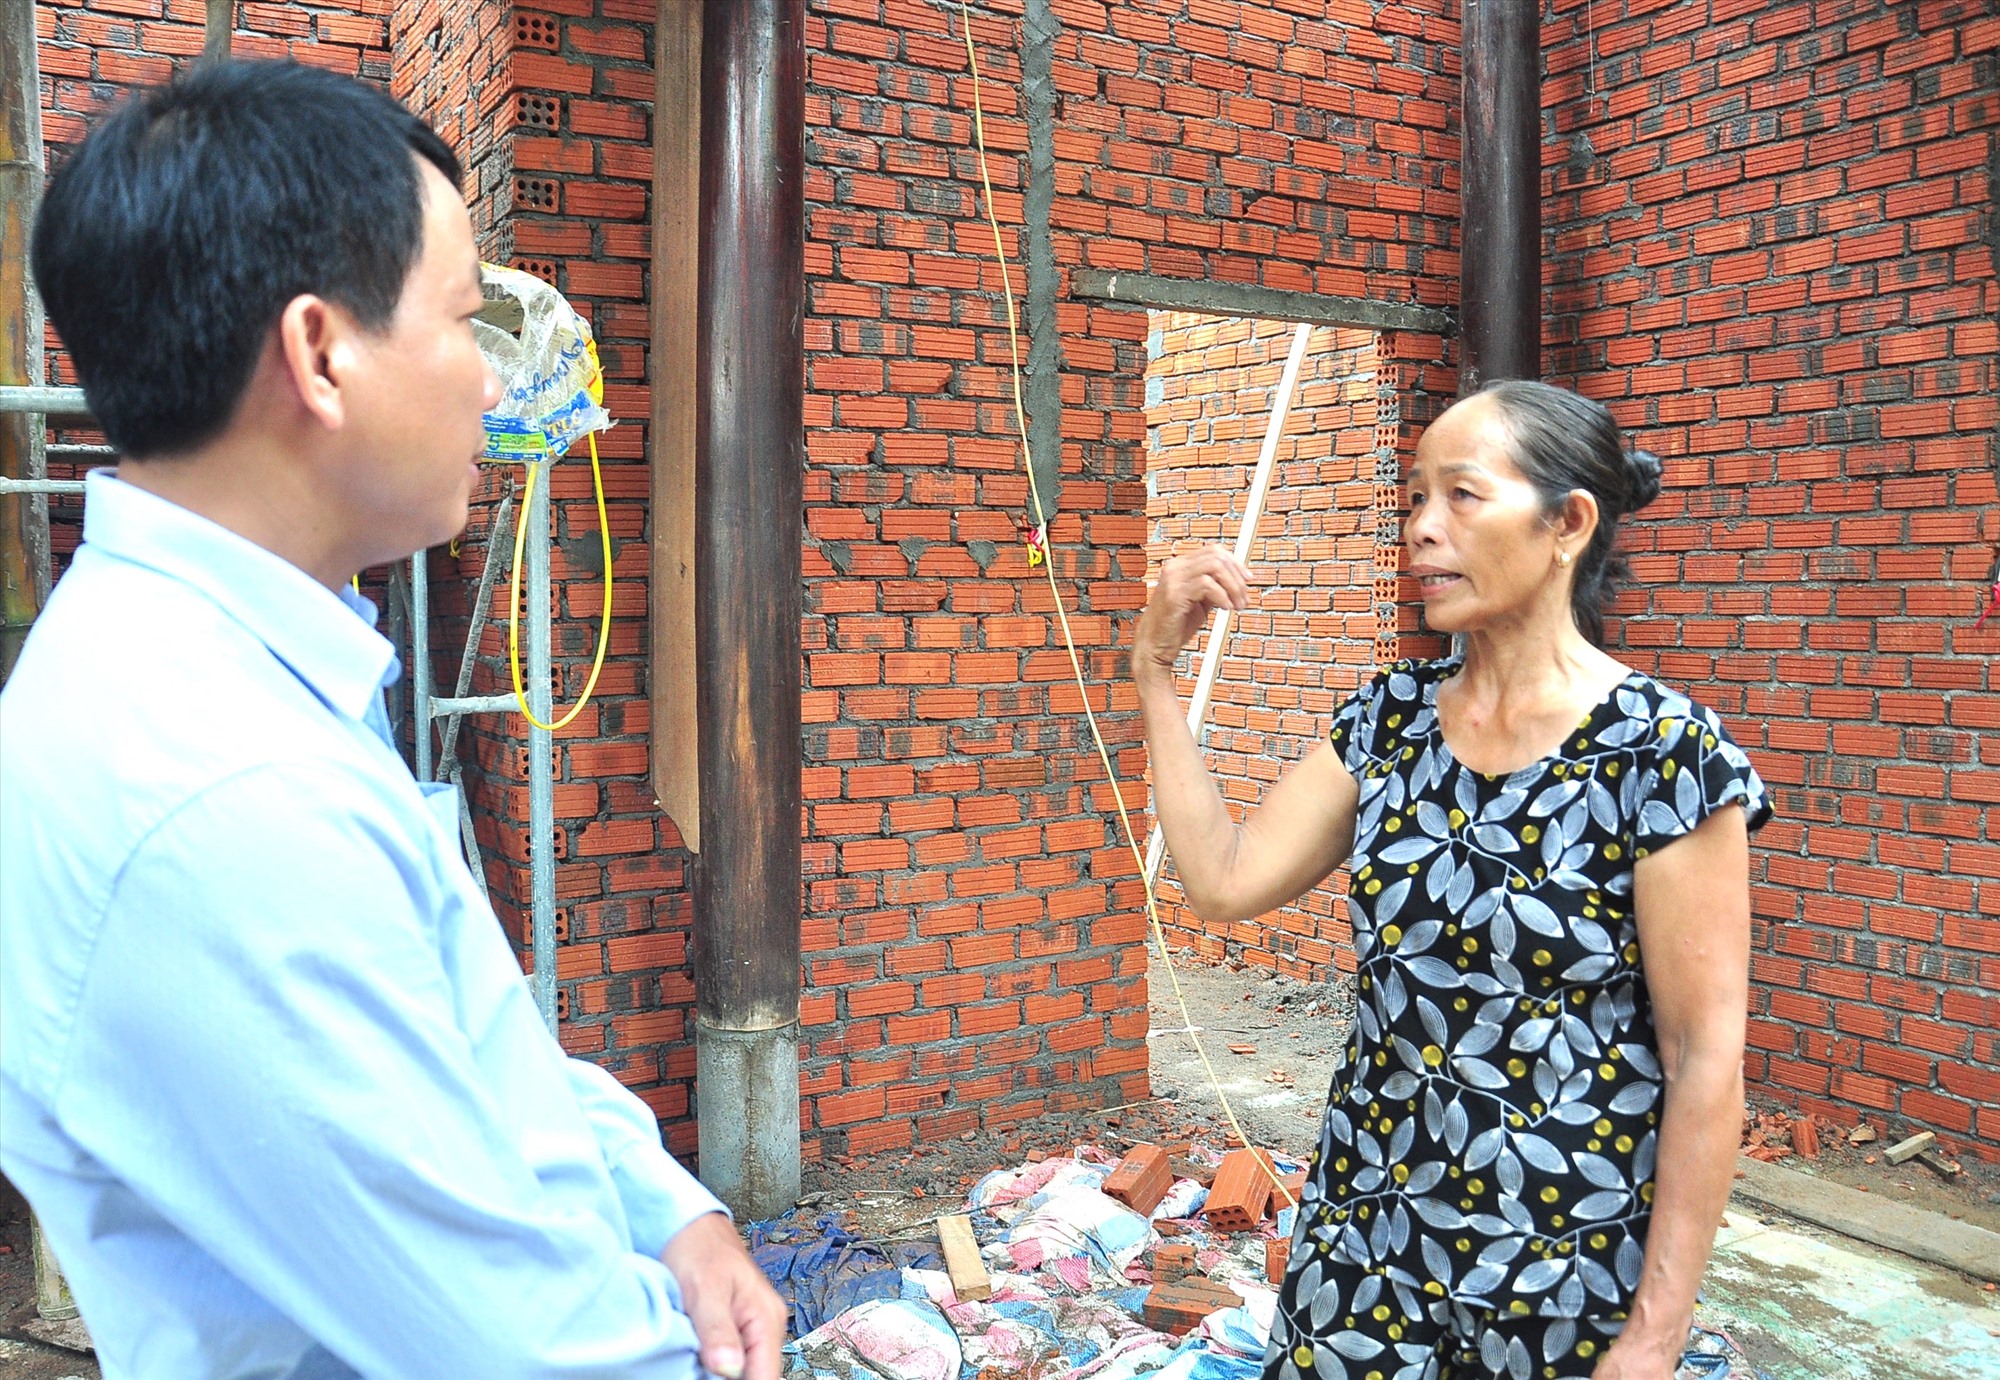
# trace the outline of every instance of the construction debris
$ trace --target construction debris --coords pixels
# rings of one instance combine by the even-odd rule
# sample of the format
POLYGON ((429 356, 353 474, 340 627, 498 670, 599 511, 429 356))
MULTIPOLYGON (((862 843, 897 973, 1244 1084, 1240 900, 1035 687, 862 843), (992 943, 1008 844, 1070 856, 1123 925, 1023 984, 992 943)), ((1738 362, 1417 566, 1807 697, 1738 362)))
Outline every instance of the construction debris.
POLYGON ((1184 1336, 1195 1329, 1212 1313, 1240 1305, 1242 1299, 1233 1289, 1198 1275, 1191 1275, 1168 1282, 1158 1283, 1147 1293, 1141 1318, 1149 1328, 1176 1336, 1184 1336))
POLYGON ((938 1247, 920 1242, 900 1242, 888 1245, 868 1241, 846 1228, 839 1213, 805 1220, 794 1214, 778 1221, 754 1224, 750 1232, 751 1254, 791 1309, 791 1327, 802 1334, 866 1301, 898 1297, 904 1269, 944 1269, 944 1263, 938 1247))
POLYGON ((1768 1163, 1782 1159, 1791 1153, 1791 1124, 1788 1116, 1781 1112, 1753 1112, 1748 1119, 1742 1152, 1749 1158, 1768 1163))
POLYGON ((1280 1238, 1265 1241, 1266 1280, 1274 1287, 1280 1284, 1289 1261, 1290 1247, 1289 1239, 1280 1238))
POLYGON ((1953 1179, 1963 1172, 1963 1166, 1959 1161, 1948 1158, 1940 1154, 1921 1153, 1915 1157, 1917 1161, 1941 1177, 1948 1180, 1953 1179))
POLYGON ((1156 1145, 1142 1144, 1130 1151, 1104 1182, 1103 1191, 1139 1213, 1150 1215, 1172 1185, 1173 1179, 1166 1152, 1156 1145))
POLYGON ((1220 1230, 1233 1232, 1253 1230, 1263 1218, 1270 1196, 1276 1172, 1263 1152, 1248 1148, 1233 1151, 1224 1157, 1210 1188, 1205 1214, 1210 1224, 1220 1230))
POLYGON ((1934 1146, 1937 1139, 1934 1133, 1926 1131, 1912 1136, 1888 1148, 1884 1153, 1884 1157, 1890 1165, 1899 1165, 1934 1146))
MULTIPOLYGON (((1176 1177, 1149 1218, 1104 1192, 1120 1160, 1088 1145, 986 1175, 971 1187, 965 1212, 932 1219, 941 1241, 892 1244, 869 1241, 844 1214, 802 1223, 789 1217, 752 1228, 759 1263, 795 1304, 786 1380, 1124 1380, 1258 1380, 1297 1214, 1281 1205, 1274 1221, 1259 1216, 1244 1233, 1223 1232, 1204 1208, 1207 1194, 1191 1176, 1176 1177), (976 1299, 961 1257, 968 1235, 978 1253, 987 1293, 976 1299), (855 1300, 837 1313, 816 1313, 812 1305, 839 1296, 855 1300)), ((1697 1325, 1678 1373, 1683 1380, 1762 1380, 1724 1334, 1697 1325)), ((1260 1153, 1282 1177, 1300 1173, 1302 1164, 1274 1152, 1238 1150, 1227 1156, 1197 1142, 1160 1147, 1175 1165, 1247 1164, 1269 1188, 1260 1153)), ((1226 1188, 1241 1170, 1216 1175, 1226 1188)))
POLYGON ((1150 1271, 1156 1286, 1178 1280, 1192 1272, 1195 1267, 1195 1247, 1190 1241, 1164 1241, 1143 1253, 1142 1260, 1150 1271))
POLYGON ((961 1214, 948 1214, 938 1219, 939 1237, 955 1298, 966 1301, 978 1301, 990 1298, 992 1291, 990 1281, 974 1235, 970 1218, 961 1214))

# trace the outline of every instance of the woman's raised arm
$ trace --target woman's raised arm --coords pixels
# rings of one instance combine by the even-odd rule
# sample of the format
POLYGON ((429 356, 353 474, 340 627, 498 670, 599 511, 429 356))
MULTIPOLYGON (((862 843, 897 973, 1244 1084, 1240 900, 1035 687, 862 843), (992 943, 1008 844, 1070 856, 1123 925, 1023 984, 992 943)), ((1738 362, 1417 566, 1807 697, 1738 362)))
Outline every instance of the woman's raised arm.
POLYGON ((1215 609, 1248 607, 1248 571, 1222 548, 1207 548, 1166 561, 1138 626, 1133 661, 1153 779, 1154 808, 1188 901, 1203 919, 1224 924, 1249 919, 1302 895, 1346 860, 1353 840, 1359 786, 1331 746, 1323 743, 1280 780, 1242 825, 1235 824, 1188 728, 1174 680, 1174 660, 1215 609))

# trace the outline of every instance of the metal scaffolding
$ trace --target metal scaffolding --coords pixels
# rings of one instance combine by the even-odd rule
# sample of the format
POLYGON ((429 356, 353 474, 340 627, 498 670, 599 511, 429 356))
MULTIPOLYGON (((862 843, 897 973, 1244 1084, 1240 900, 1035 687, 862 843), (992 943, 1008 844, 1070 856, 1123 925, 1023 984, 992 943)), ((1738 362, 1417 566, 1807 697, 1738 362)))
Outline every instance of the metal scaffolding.
MULTIPOLYGON (((518 705, 513 694, 469 695, 479 642, 489 617, 493 590, 510 542, 514 501, 511 492, 498 505, 452 694, 436 695, 432 683, 429 583, 425 551, 412 556, 408 568, 408 664, 411 668, 414 774, 420 782, 442 781, 455 791, 464 853, 483 894, 488 891, 456 746, 463 715, 478 713, 513 713, 518 705), (441 723, 442 744, 434 753, 432 733, 441 723)), ((554 943, 554 837, 552 732, 530 724, 528 731, 530 804, 530 885, 529 936, 534 970, 530 980, 538 1008, 552 1032, 557 1026, 554 943)), ((534 484, 524 558, 527 611, 524 692, 535 719, 549 723, 553 688, 549 558, 548 460, 534 484)), ((27 477, 0 476, 0 498, 15 496, 31 506, 20 525, 35 530, 22 544, 35 566, 31 574, 44 593, 51 579, 46 495, 82 495, 83 480, 48 478, 45 458, 114 461, 112 448, 92 445, 30 445, 27 477)), ((29 436, 41 440, 49 416, 89 420, 82 389, 40 386, 0 386, 0 418, 20 417, 29 436)))
MULTIPOLYGON (((552 1032, 558 1027, 555 977, 553 753, 552 731, 539 726, 552 721, 552 642, 548 460, 539 460, 528 507, 524 563, 527 607, 523 688, 532 717, 528 724, 530 892, 529 936, 533 965, 530 983, 538 1008, 552 1032)), ((490 612, 494 585, 510 541, 514 501, 511 493, 502 498, 495 515, 452 694, 434 694, 429 656, 412 654, 414 771, 419 781, 442 780, 454 788, 465 854, 483 893, 487 888, 455 743, 464 714, 516 712, 517 702, 512 692, 472 697, 469 692, 478 647, 490 612), (442 722, 441 744, 434 760, 431 733, 442 722)), ((418 552, 409 564, 410 619, 413 650, 430 647, 430 597, 426 552, 418 552)))

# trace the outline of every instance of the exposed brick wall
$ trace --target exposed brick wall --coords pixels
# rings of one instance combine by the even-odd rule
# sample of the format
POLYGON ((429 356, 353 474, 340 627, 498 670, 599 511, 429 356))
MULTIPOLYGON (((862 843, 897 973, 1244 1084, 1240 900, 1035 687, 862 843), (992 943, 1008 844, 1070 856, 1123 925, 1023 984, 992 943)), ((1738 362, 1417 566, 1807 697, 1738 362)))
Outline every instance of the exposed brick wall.
MULTIPOLYGON (((1028 568, 1015 531, 1026 501, 1006 408, 1003 312, 974 193, 967 79, 955 4, 824 0, 810 20, 807 641, 807 1154, 891 1146, 1144 1089, 1145 968, 1139 891, 1067 678, 1045 588, 1028 568)), ((686 857, 647 789, 645 368, 651 6, 634 0, 560 0, 531 8, 444 0, 243 8, 244 51, 289 51, 378 79, 434 121, 468 165, 481 252, 551 278, 594 323, 620 426, 602 439, 620 589, 612 643, 595 702, 557 741, 559 983, 569 1047, 603 1061, 659 1110, 677 1149, 690 1149, 686 857)), ((1444 304, 1454 297, 1455 142, 1444 132, 1454 28, 1435 3, 1383 7, 1181 1, 1149 6, 1058 5, 1055 249, 1062 270, 1081 264, 1444 304)), ((1143 594, 1146 538, 1143 312, 1062 306, 1064 508, 1055 526, 1056 562, 1131 804, 1144 810, 1143 757, 1118 650, 1143 594)), ((184 0, 170 13, 105 12, 86 35, 43 17, 51 142, 76 138, 74 119, 112 83, 155 79, 199 48, 198 9, 184 0)), ((462 739, 489 882, 505 923, 524 947, 526 785, 521 745, 502 724, 473 723, 462 739)), ((577 459, 555 473, 558 700, 581 690, 600 606, 587 468, 577 459)), ((1449 381, 1436 337, 1385 337, 1371 482, 1388 478, 1449 381)), ((1003 222, 1020 217, 1019 17, 975 5, 1003 222)), ((433 553, 437 671, 451 673, 503 474, 494 473, 456 553, 433 553)), ((505 687, 503 630, 486 633, 475 691, 505 687)), ((1397 568, 1383 528, 1364 558, 1378 582, 1397 568)), ((1377 654, 1400 646, 1394 617, 1378 629, 1377 654)))
MULTIPOLYGON (((159 83, 200 55, 204 44, 204 0, 35 0, 44 130, 54 164, 63 148, 80 141, 89 119, 135 87, 159 83)), ((342 0, 338 3, 239 3, 231 52, 244 57, 288 57, 382 82, 389 80, 388 16, 391 0, 342 0)))
MULTIPOLYGON (((81 141, 92 119, 110 109, 132 90, 164 81, 193 62, 204 46, 204 0, 36 0, 34 8, 43 131, 48 167, 58 167, 69 148, 81 141)), ((238 5, 231 51, 242 56, 290 57, 381 82, 389 80, 387 20, 391 0, 336 0, 330 3, 238 5)), ((54 496, 49 501, 52 555, 58 576, 81 539, 81 498, 54 496)), ((45 340, 45 370, 49 384, 76 385, 59 339, 51 328, 45 340)), ((74 478, 103 459, 74 460, 56 455, 48 463, 51 478, 74 478)), ((54 437, 60 443, 102 445, 101 434, 77 427, 54 437)))
MULTIPOLYGON (((1974 0, 1712 0, 1704 5, 1552 0, 1548 30, 1550 370, 1607 401, 1669 465, 1670 491, 1634 530, 1642 582, 1615 633, 1624 652, 1729 715, 1780 794, 1756 856, 1757 992, 1750 1073, 1759 1086, 1837 1116, 1883 1113, 1999 1154, 1997 742, 1988 658, 2000 637, 1966 630, 2000 527, 1993 484, 1995 296, 1990 197, 1997 22, 1974 0)), ((1137 1090, 1145 1081, 1139 891, 1078 713, 1047 600, 1015 537, 1026 493, 1011 441, 998 282, 977 208, 957 7, 941 0, 812 0, 808 125, 807 1154, 885 1147, 1137 1090)), ((238 48, 340 64, 391 85, 437 121, 473 169, 481 250, 552 277, 593 320, 621 425, 604 439, 621 609, 597 701, 559 741, 561 984, 571 1046, 605 1061, 659 1109, 677 1148, 689 1147, 685 858, 647 790, 645 374, 650 5, 627 0, 539 4, 242 5, 238 48)), ((1456 6, 1315 0, 1059 0, 1055 262, 1447 305, 1456 302, 1456 6)), ((1120 652, 1142 599, 1148 540, 1145 314, 1072 301, 1059 303, 1064 489, 1055 556, 1130 798, 1142 804, 1143 757, 1120 652)), ((1396 332, 1379 339, 1373 440, 1319 533, 1373 597, 1342 621, 1349 638, 1372 616, 1372 661, 1433 649, 1398 587, 1398 468, 1454 384, 1444 342, 1396 332)), ((38 6, 49 141, 72 143, 92 105, 199 48, 194 0, 38 6)), ((580 690, 599 608, 587 468, 578 460, 556 474, 559 698, 580 690)), ((466 739, 490 882, 516 936, 526 853, 520 743, 492 725, 466 739)), ((975 5, 1003 222, 1023 214, 1018 3, 975 5)), ((482 515, 453 559, 437 556, 442 669, 485 543, 482 515)), ((1269 953, 1283 964, 1323 961, 1287 916, 1269 953)), ((479 690, 504 685, 498 630, 485 641, 479 690)), ((1247 704, 1225 755, 1267 746, 1247 704)), ((1285 608, 1245 637, 1291 638, 1285 608)))
MULTIPOLYGON (((591 325, 605 374, 605 404, 618 424, 598 436, 613 551, 613 616, 607 654, 590 703, 556 738, 555 783, 558 1001, 564 1047, 604 1064, 656 1109, 676 1150, 692 1151, 688 860, 676 830, 657 810, 646 777, 650 705, 645 686, 649 494, 646 276, 651 246, 647 219, 652 171, 652 0, 583 0, 528 8, 464 0, 424 0, 395 9, 393 91, 433 121, 465 160, 482 254, 552 282, 591 325)), ((495 907, 530 967, 527 766, 519 718, 469 721, 463 741, 469 793, 495 907)), ((551 471, 555 700, 559 713, 575 702, 588 682, 602 606, 602 554, 588 455, 582 446, 551 471)), ((498 500, 519 473, 495 468, 477 499, 471 527, 455 553, 433 553, 438 672, 455 671, 498 500)), ((474 693, 508 689, 507 590, 502 580, 482 639, 474 693)))
MULTIPOLYGON (((1376 620, 1372 590, 1375 537, 1374 484, 1379 383, 1373 332, 1318 328, 1312 335, 1275 460, 1269 493, 1251 550, 1255 607, 1233 618, 1207 720, 1207 757, 1234 812, 1252 808, 1275 780, 1324 739, 1337 705, 1375 666, 1376 620)), ((1157 312, 1149 336, 1146 406, 1151 572, 1172 553, 1238 540, 1253 474, 1296 328, 1290 323, 1157 312)), ((1353 964, 1342 871, 1291 905, 1231 927, 1202 921, 1184 902, 1169 857, 1158 893, 1170 944, 1316 981, 1353 964)), ((1207 641, 1205 630, 1181 659, 1181 694, 1191 698, 1207 641)))
MULTIPOLYGON (((1004 318, 969 154, 970 94, 955 5, 897 0, 819 0, 809 34, 808 595, 808 1076, 823 1148, 877 1148, 1139 1092, 1145 1086, 1143 909, 1138 882, 1080 718, 1046 589, 1015 533, 1028 497, 1010 435, 1004 318)), ((1457 210, 1443 124, 1443 52, 1456 35, 1430 8, 1175 2, 1151 5, 1057 4, 1054 247, 1060 270, 1086 265, 1439 303, 1454 295, 1449 223, 1457 210)), ((1063 490, 1054 561, 1129 803, 1143 805, 1143 755, 1124 660, 1146 565, 1146 314, 1074 304, 1061 294, 1063 490)), ((973 8, 1001 217, 1017 260, 1024 171, 1019 22, 984 4, 973 8)), ((1388 343, 1407 416, 1424 415, 1420 368, 1442 354, 1438 340, 1401 336, 1388 343)), ((1406 434, 1388 427, 1389 463, 1406 434)), ((1374 575, 1373 532, 1360 562, 1374 575)))
POLYGON ((1969 631, 2000 535, 1995 489, 1997 277, 1991 204, 2000 19, 1979 0, 1734 0, 1679 6, 1561 2, 1547 88, 1552 370, 1610 405, 1638 442, 1666 457, 1667 492, 1631 529, 1640 588, 1625 597, 1619 646, 1633 662, 1687 688, 1724 714, 1773 788, 1778 819, 1757 838, 1752 872, 1756 941, 1749 1077, 1758 1089, 1848 1123, 1863 1115, 1934 1130, 1986 1157, 2000 1156, 2000 720, 1991 663, 2000 635, 1969 631))
MULTIPOLYGON (((808 1154, 886 1147, 1140 1091, 1146 1079, 1139 891, 1079 716, 1047 599, 1016 538, 1027 490, 1009 436, 1002 309, 972 180, 968 84, 955 4, 871 1, 814 5, 809 29, 808 354, 805 1118, 808 1154)), ((1057 260, 1436 302, 1450 300, 1452 179, 1438 106, 1449 27, 1422 9, 1392 9, 1370 23, 1199 1, 1157 12, 1068 5, 1057 52, 1057 260), (1382 95, 1343 83, 1380 67, 1382 95)), ((398 90, 459 126, 488 201, 478 214, 488 250, 551 272, 616 350, 617 458, 642 456, 647 13, 602 6, 515 8, 497 25, 469 10, 408 7, 397 12, 398 90)), ((653 815, 644 773, 643 543, 619 555, 621 625, 597 704, 561 741, 562 893, 603 900, 567 906, 559 958, 570 1045, 604 1060, 659 1107, 679 1148, 689 1145, 685 861, 672 828, 653 815)), ((1144 596, 1144 314, 1064 308, 1064 508, 1054 530, 1058 565, 1132 804, 1143 808, 1143 758, 1116 644, 1144 596)), ((486 734, 473 739, 483 837, 503 910, 524 894, 524 794, 516 744, 486 734)), ((975 6, 1003 221, 1020 218, 1019 22, 975 6)), ((587 666, 595 576, 557 564, 566 694, 587 666)), ((1404 335, 1390 345, 1403 416, 1424 416, 1441 341, 1404 335)), ((612 466, 618 537, 644 534, 643 471, 612 466)), ((1412 432, 1392 421, 1373 441, 1391 463, 1412 432)), ((583 558, 595 519, 577 510, 565 550, 583 558)), ((558 470, 559 494, 580 504, 584 472, 558 470)), ((482 557, 476 532, 460 549, 468 582, 482 557)))

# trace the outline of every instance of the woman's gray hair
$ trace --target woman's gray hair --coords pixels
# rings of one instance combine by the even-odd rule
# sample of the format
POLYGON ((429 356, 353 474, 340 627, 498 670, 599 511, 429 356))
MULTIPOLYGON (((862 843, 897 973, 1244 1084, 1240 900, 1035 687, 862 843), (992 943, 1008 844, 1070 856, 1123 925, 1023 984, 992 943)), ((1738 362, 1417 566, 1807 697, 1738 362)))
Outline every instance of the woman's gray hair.
POLYGON ((1571 492, 1581 490, 1594 497, 1600 521, 1588 545, 1577 560, 1571 596, 1572 613, 1578 628, 1595 646, 1603 643, 1604 611, 1618 583, 1631 575, 1627 561, 1615 548, 1618 521, 1650 503, 1660 492, 1661 463, 1651 452, 1625 449, 1616 421, 1604 405, 1568 390, 1531 380, 1502 380, 1485 385, 1476 395, 1492 400, 1509 434, 1511 459, 1537 490, 1549 517, 1559 512, 1571 492))

